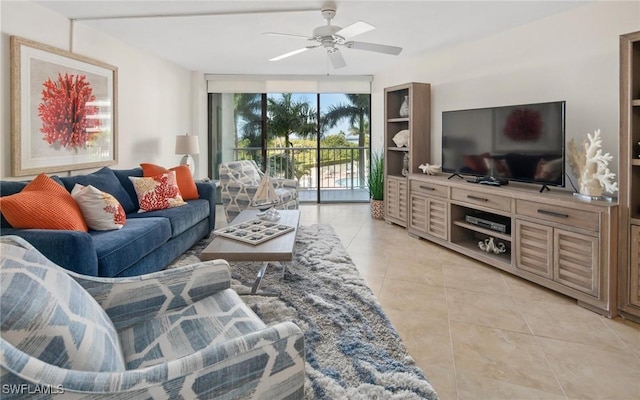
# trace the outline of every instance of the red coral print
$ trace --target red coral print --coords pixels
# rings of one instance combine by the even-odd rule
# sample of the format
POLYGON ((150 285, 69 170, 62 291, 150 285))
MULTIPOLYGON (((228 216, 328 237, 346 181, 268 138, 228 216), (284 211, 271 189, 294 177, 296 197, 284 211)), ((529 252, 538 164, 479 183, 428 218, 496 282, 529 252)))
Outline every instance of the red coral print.
POLYGON ((169 177, 166 173, 152 178, 159 184, 152 190, 146 193, 140 203, 140 208, 147 210, 152 210, 169 208, 170 206, 169 200, 178 196, 178 189, 176 185, 169 184, 169 177))
POLYGON ((117 225, 124 225, 126 221, 126 215, 121 205, 119 203, 116 205, 108 205, 104 207, 104 211, 108 213, 113 214, 114 218, 113 222, 117 225))
POLYGON ((42 100, 38 107, 38 114, 42 122, 42 126, 40 130, 44 135, 43 139, 50 144, 72 149, 85 148, 90 140, 94 139, 93 134, 87 131, 88 128, 96 128, 100 126, 100 121, 96 119, 87 119, 87 115, 98 114, 98 107, 92 106, 87 106, 87 103, 96 99, 92 88, 85 75, 58 74, 57 82, 49 79, 43 83, 42 100))
POLYGON ((515 109, 509 114, 503 131, 505 135, 515 141, 528 141, 537 140, 541 135, 542 124, 543 125, 541 116, 538 111, 526 109, 515 109))

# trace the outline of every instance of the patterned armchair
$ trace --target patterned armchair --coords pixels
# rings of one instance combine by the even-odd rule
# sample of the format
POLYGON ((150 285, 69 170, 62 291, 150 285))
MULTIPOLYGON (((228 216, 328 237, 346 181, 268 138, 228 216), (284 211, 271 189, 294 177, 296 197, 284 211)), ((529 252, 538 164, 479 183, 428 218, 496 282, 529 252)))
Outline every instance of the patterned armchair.
POLYGON ((304 345, 302 333, 295 324, 287 322, 267 327, 241 300, 230 287, 230 276, 227 261, 217 260, 130 278, 95 278, 76 274, 53 264, 22 238, 4 235, 0 240, 1 325, 0 350, 0 378, 3 398, 24 397, 28 394, 41 394, 40 398, 88 399, 109 398, 127 399, 258 398, 302 398, 304 390, 304 345))
MULTIPOLYGON (((254 160, 242 160, 223 163, 219 165, 219 176, 221 188, 221 196, 227 222, 231 222, 241 211, 250 208, 250 203, 254 196, 257 190, 261 179, 264 174, 258 167, 254 160)), ((272 178, 276 193, 280 201, 276 208, 279 209, 298 209, 299 204, 298 191, 298 181, 294 179, 272 178)))

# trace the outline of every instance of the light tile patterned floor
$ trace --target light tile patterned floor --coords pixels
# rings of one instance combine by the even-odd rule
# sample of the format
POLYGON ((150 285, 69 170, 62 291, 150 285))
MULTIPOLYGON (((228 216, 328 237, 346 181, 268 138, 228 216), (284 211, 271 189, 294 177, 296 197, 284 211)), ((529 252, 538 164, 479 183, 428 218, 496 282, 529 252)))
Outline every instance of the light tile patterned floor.
POLYGON ((573 300, 423 240, 411 238, 403 228, 370 218, 368 204, 347 204, 343 205, 302 205, 301 225, 319 223, 333 225, 356 265, 400 334, 409 352, 425 372, 441 399, 506 399, 599 399, 640 400, 640 325, 620 318, 611 320, 577 306, 573 300))

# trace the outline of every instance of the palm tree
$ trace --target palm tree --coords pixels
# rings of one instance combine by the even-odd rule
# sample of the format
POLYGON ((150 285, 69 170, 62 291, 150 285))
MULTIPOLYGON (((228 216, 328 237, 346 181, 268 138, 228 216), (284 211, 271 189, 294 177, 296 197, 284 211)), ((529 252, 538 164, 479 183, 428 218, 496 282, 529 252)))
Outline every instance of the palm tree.
MULTIPOLYGON (((243 141, 247 147, 259 148, 261 145, 262 109, 262 100, 260 94, 255 94, 239 93, 234 95, 234 113, 235 125, 237 130, 236 135, 237 142, 243 141)), ((237 147, 240 144, 236 143, 237 147)))
POLYGON ((330 106, 328 111, 322 116, 323 120, 323 129, 335 127, 340 121, 347 119, 352 129, 357 131, 358 136, 359 158, 358 167, 359 165, 359 177, 360 185, 364 186, 365 168, 365 154, 366 138, 369 134, 370 104, 370 95, 366 94, 345 94, 348 102, 330 106))
POLYGON ((267 107, 268 119, 267 124, 269 133, 277 137, 283 138, 286 147, 291 147, 290 135, 295 134, 300 137, 307 138, 316 134, 316 110, 306 101, 296 101, 292 99, 292 93, 284 93, 278 98, 269 97, 267 107))
MULTIPOLYGON (((290 93, 284 93, 279 97, 272 97, 268 98, 267 112, 267 127, 269 134, 275 137, 283 138, 285 147, 294 147, 290 140, 290 136, 294 134, 301 138, 308 138, 314 136, 317 131, 317 117, 316 110, 306 101, 295 101, 290 93)), ((273 160, 278 162, 273 164, 275 168, 280 168, 283 170, 278 172, 283 173, 285 177, 290 178, 296 175, 296 167, 295 162, 289 150, 285 150, 284 154, 272 156, 273 160)))

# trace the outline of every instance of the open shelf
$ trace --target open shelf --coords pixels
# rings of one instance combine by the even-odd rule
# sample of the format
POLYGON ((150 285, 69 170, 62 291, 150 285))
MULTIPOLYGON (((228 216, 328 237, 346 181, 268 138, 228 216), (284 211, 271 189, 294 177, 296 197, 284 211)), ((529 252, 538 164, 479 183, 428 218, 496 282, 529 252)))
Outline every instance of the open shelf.
MULTIPOLYGON (((512 238, 511 234, 497 231, 481 226, 472 224, 466 221, 465 217, 471 215, 478 215, 479 207, 475 206, 472 208, 467 205, 457 204, 452 202, 450 211, 451 219, 451 224, 450 239, 451 243, 461 246, 479 256, 488 257, 490 261, 497 260, 510 265, 511 261, 511 256, 512 238), (506 248, 506 252, 501 254, 497 254, 490 252, 486 252, 478 247, 479 242, 482 242, 489 238, 493 238, 494 244, 502 243, 506 248)), ((505 217, 492 211, 487 210, 485 218, 496 222, 505 217), (491 218, 492 214, 497 218, 491 218)), ((501 221, 511 227, 511 218, 507 216, 506 221, 501 221)))
POLYGON ((636 99, 632 100, 632 105, 635 106, 640 106, 640 99, 636 99))
POLYGON ((640 166, 640 159, 633 159, 632 161, 632 165, 635 166, 640 166))
POLYGON ((454 221, 453 224, 457 226, 487 235, 507 241, 511 242, 511 235, 503 233, 489 229, 483 228, 479 226, 475 225, 462 221, 454 221))
POLYGON ((496 254, 488 252, 482 251, 478 246, 478 242, 470 239, 457 242, 453 242, 457 245, 463 247, 476 253, 480 254, 493 260, 507 265, 511 265, 511 252, 509 247, 507 253, 496 254))
POLYGON ((407 152, 409 151, 408 147, 388 147, 387 149, 390 151, 407 152))
POLYGON ((408 122, 410 121, 409 117, 400 117, 398 118, 391 118, 387 119, 387 122, 395 123, 396 122, 408 122))

